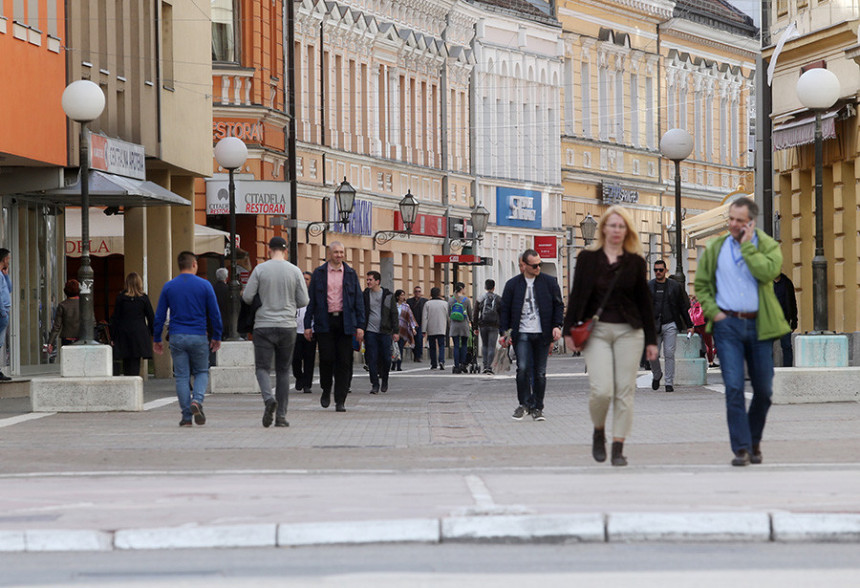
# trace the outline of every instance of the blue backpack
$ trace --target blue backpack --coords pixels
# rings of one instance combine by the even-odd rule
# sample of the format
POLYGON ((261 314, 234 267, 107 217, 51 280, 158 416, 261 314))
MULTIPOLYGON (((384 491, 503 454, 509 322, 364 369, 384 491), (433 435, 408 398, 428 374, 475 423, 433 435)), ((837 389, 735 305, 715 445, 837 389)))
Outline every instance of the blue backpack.
POLYGON ((462 302, 456 299, 455 298, 455 302, 452 304, 450 312, 450 319, 455 322, 461 322, 465 321, 466 317, 466 311, 464 306, 462 302))

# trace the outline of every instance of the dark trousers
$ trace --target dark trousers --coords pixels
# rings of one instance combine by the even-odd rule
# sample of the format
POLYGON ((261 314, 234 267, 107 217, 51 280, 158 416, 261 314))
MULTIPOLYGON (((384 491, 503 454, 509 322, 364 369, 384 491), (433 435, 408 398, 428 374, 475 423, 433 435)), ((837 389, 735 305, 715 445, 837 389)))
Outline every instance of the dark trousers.
POLYGON ((413 350, 413 357, 416 362, 421 361, 423 356, 423 347, 424 333, 421 326, 419 325, 414 336, 414 340, 415 344, 413 350))
POLYGON ((141 357, 135 357, 131 358, 122 358, 122 368, 124 376, 136 376, 140 375, 141 363, 141 357))
POLYGON ((255 327, 254 334, 255 372, 264 402, 268 403, 272 399, 276 400, 278 404, 276 416, 282 417, 286 415, 288 399, 289 384, 290 362, 293 352, 296 336, 296 328, 268 327, 255 327), (272 394, 270 371, 272 367, 273 361, 276 374, 275 395, 272 394))
POLYGON ((298 333, 292 359, 292 368, 296 383, 296 390, 311 391, 315 366, 315 357, 317 344, 316 339, 309 341, 305 339, 302 333, 298 333))
POLYGON ((444 365, 445 353, 445 345, 446 335, 433 335, 428 337, 429 354, 430 358, 431 366, 433 368, 444 365))
POLYGON ((516 380, 518 401, 520 405, 530 409, 536 409, 543 410, 546 385, 546 370, 550 344, 543 342, 543 335, 539 333, 519 333, 516 344, 517 362, 516 380))
POLYGON ((793 367, 792 333, 788 333, 780 338, 780 342, 782 353, 783 363, 783 367, 793 367))
POLYGON ((481 326, 479 330, 482 343, 483 369, 488 370, 492 368, 492 364, 494 359, 496 347, 496 342, 499 337, 499 331, 498 324, 494 326, 481 326))
POLYGON ((387 387, 391 362, 392 335, 367 331, 365 334, 364 340, 365 344, 365 358, 368 368, 372 388, 378 390, 381 384, 387 387))
POLYGON ((329 315, 329 333, 315 333, 319 349, 320 363, 319 368, 321 389, 331 392, 334 383, 334 397, 336 404, 344 404, 348 393, 353 367, 353 356, 352 335, 343 333, 342 316, 336 316, 329 315))

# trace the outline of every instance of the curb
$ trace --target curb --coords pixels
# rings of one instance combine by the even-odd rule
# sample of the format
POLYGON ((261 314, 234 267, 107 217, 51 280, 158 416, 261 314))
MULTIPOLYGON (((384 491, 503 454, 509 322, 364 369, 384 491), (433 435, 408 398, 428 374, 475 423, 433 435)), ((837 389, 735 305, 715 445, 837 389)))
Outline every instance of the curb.
POLYGON ((0 531, 0 552, 44 552, 269 547, 292 547, 316 545, 355 545, 373 543, 425 543, 462 542, 485 543, 624 543, 647 542, 797 542, 860 543, 860 513, 718 512, 663 513, 658 512, 625 512, 546 515, 516 515, 447 517, 439 519, 407 519, 286 524, 216 525, 111 530, 40 530, 0 531))

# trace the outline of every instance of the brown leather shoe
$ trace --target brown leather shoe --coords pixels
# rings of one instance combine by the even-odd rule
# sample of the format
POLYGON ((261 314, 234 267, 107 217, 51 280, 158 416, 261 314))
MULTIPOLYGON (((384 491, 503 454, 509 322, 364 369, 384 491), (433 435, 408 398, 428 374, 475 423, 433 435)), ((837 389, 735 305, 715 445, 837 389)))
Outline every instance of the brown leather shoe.
POLYGON ((762 451, 761 453, 760 444, 754 444, 752 448, 752 453, 750 459, 750 463, 755 464, 761 464, 763 460, 762 451))

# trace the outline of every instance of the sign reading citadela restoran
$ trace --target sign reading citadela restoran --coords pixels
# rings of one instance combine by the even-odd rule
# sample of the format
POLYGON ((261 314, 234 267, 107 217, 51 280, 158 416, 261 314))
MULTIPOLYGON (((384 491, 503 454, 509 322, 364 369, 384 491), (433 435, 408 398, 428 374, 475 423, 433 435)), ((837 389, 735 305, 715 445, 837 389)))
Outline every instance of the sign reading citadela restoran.
MULTIPOLYGON (((289 183, 273 181, 236 179, 235 184, 235 196, 236 214, 254 214, 285 215, 290 214, 289 195, 289 183)), ((229 214, 229 184, 227 179, 213 179, 206 181, 206 192, 207 214, 212 215, 229 214)))

